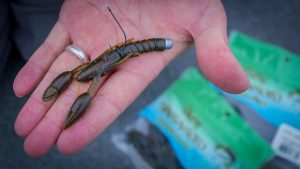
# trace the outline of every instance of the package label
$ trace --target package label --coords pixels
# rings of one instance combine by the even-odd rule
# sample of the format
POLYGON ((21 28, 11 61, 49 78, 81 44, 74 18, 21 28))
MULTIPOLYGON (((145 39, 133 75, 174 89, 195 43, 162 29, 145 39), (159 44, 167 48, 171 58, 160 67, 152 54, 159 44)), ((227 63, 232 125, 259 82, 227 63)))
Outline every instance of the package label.
POLYGON ((286 124, 282 124, 279 128, 273 141, 272 144, 273 149, 275 150, 277 155, 290 161, 296 164, 300 165, 300 130, 298 130, 286 124))

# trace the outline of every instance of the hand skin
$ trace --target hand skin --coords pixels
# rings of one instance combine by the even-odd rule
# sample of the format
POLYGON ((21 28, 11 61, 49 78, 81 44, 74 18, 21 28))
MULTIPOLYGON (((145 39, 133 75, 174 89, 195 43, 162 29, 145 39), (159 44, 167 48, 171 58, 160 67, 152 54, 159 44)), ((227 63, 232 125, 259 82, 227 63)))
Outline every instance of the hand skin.
MULTIPOLYGON (((133 0, 123 1, 75 0, 66 0, 63 5, 57 22, 45 40, 18 74, 14 82, 13 88, 17 96, 24 96, 34 90, 29 99, 20 112, 15 123, 15 130, 18 135, 25 138, 24 149, 29 156, 40 157, 46 154, 55 143, 60 152, 64 154, 72 154, 82 149, 100 134, 133 101, 170 61, 183 52, 191 43, 195 42, 198 63, 201 70, 208 80, 227 92, 234 93, 240 93, 248 88, 248 78, 232 54, 227 43, 227 20, 222 4, 219 0, 177 1, 171 0, 137 1, 133 0), (78 82, 73 82, 70 87, 55 100, 47 102, 42 102, 42 94, 53 79, 63 71, 71 70, 81 64, 80 60, 68 52, 63 51, 68 44, 73 43, 82 48, 93 60, 109 47, 109 43, 114 44, 124 41, 124 36, 106 8, 110 7, 124 29, 128 38, 132 37, 137 40, 157 37, 170 38, 174 40, 173 49, 162 52, 147 53, 130 59, 118 67, 116 71, 102 80, 102 85, 86 112, 76 123, 66 130, 63 129, 64 122, 71 106, 78 94, 78 82)), ((81 91, 86 91, 88 84, 80 85, 81 91)))

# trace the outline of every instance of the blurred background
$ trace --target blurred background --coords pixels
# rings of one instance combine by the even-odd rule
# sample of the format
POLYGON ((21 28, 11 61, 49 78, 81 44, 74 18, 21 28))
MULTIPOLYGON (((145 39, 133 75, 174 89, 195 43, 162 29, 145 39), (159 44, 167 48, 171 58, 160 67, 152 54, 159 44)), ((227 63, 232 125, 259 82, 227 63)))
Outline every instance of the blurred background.
MULTIPOLYGON (((112 135, 118 132, 133 121, 138 117, 137 112, 144 107, 168 88, 169 85, 177 79, 186 67, 193 66, 197 66, 195 58, 194 48, 193 46, 181 56, 176 59, 161 72, 161 73, 136 100, 133 104, 128 107, 125 112, 92 143, 80 152, 76 154, 68 156, 61 155, 54 147, 50 153, 44 157, 38 159, 34 159, 27 156, 23 149, 23 139, 15 135, 13 126, 16 116, 28 97, 18 98, 14 95, 12 88, 14 78, 25 62, 16 51, 11 52, 10 56, 6 61, 2 61, 5 65, 0 76, 0 169, 15 169, 22 168, 41 169, 60 168, 69 169, 80 168, 84 169, 95 168, 124 169, 134 168, 131 160, 119 150, 115 146, 112 142, 112 135)), ((299 46, 300 42, 300 1, 296 0, 274 0, 270 1, 250 0, 237 1, 235 0, 223 0, 228 19, 228 31, 237 30, 260 40, 280 46, 300 55, 300 50, 299 46)), ((243 107, 242 115, 259 134, 269 142, 273 139, 276 129, 267 123, 255 113, 246 107, 243 107)), ((264 165, 263 168, 282 169, 295 169, 300 167, 285 160, 279 157, 275 157, 264 165)), ((45 35, 40 37, 45 37, 49 29, 45 28, 45 35)), ((38 45, 38 41, 33 45, 38 45)))

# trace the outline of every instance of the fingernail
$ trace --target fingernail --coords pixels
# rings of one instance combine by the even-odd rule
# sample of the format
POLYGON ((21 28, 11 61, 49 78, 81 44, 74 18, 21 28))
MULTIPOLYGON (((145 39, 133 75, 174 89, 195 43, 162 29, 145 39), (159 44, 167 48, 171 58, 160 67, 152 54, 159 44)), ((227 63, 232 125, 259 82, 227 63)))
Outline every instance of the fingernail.
POLYGON ((15 93, 16 97, 20 98, 24 96, 18 95, 15 93))

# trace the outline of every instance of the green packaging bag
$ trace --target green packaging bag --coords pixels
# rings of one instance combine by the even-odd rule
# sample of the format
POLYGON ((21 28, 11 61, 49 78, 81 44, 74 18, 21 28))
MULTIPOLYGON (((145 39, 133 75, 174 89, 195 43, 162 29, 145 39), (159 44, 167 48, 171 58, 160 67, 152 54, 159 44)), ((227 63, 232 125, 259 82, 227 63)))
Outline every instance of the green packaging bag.
POLYGON ((220 91, 224 94, 252 108, 264 119, 276 127, 283 123, 286 123, 296 128, 300 129, 300 57, 290 52, 279 47, 256 40, 238 32, 232 32, 230 38, 230 42, 229 42, 231 50, 245 70, 249 77, 250 83, 250 88, 245 92, 238 95, 230 94, 220 91))
POLYGON ((195 68, 189 68, 184 73, 179 80, 178 80, 158 98, 140 112, 141 116, 148 120, 158 128, 166 136, 173 148, 176 155, 184 168, 189 169, 257 169, 269 159, 273 156, 273 152, 268 143, 255 132, 238 114, 209 84, 199 73, 195 68))

